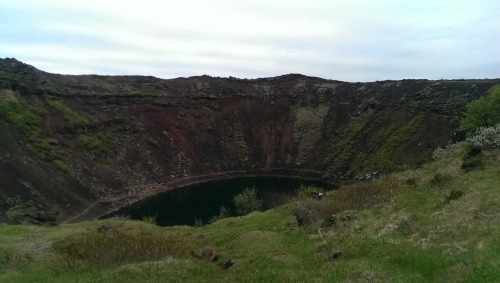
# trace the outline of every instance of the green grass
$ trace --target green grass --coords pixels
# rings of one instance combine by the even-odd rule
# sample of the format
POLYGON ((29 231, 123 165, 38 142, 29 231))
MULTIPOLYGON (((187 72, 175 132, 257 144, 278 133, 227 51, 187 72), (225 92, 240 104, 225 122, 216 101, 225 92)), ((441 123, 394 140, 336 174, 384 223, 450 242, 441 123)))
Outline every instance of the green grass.
POLYGON ((446 155, 417 169, 392 174, 380 181, 355 183, 328 194, 327 198, 320 200, 304 198, 264 212, 254 212, 244 216, 224 218, 202 227, 159 227, 143 221, 112 219, 48 227, 21 225, 0 225, 0 282, 287 282, 496 282, 500 276, 500 228, 499 224, 500 206, 500 150, 482 151, 483 169, 465 172, 461 167, 463 155, 460 148, 454 148, 446 155), (315 220, 301 227, 294 214, 294 205, 298 202, 311 202, 311 207, 320 212, 315 220), (228 269, 223 269, 222 264, 230 258, 236 263, 228 269), (328 255, 341 251, 341 256, 333 260, 328 255), (212 255, 220 255, 218 262, 209 262, 212 255))
POLYGON ((85 117, 79 114, 66 105, 60 100, 55 97, 51 96, 45 96, 45 99, 49 106, 55 110, 66 123, 68 123, 71 128, 79 129, 83 129, 88 128, 91 124, 89 120, 85 117))
POLYGON ((0 101, 0 116, 4 121, 18 130, 30 139, 30 140, 39 138, 41 134, 41 126, 42 118, 40 109, 35 106, 28 103, 19 94, 9 90, 1 90, 0 101))
POLYGON ((79 146, 83 148, 86 152, 90 154, 94 157, 100 159, 104 159, 110 157, 113 152, 114 148, 114 144, 113 139, 111 135, 103 132, 98 132, 94 133, 87 133, 79 135, 78 142, 79 146))
POLYGON ((362 113, 361 115, 353 117, 350 121, 345 130, 343 138, 338 142, 336 144, 332 144, 330 151, 332 160, 336 160, 334 161, 331 167, 336 166, 339 164, 348 164, 350 159, 354 156, 352 141, 362 130, 367 124, 373 116, 375 111, 370 110, 362 113))
POLYGON ((51 162, 53 166, 57 168, 60 171, 66 174, 70 173, 71 171, 70 167, 65 163, 62 161, 58 159, 56 159, 51 162))
POLYGON ((44 135, 42 129, 42 116, 43 114, 40 108, 27 102, 21 95, 11 90, 0 90, 0 119, 7 125, 12 127, 17 130, 28 139, 28 146, 37 157, 45 161, 51 162, 59 158, 54 146, 50 144, 48 139, 44 135))
POLYGON ((390 136, 386 143, 382 147, 380 151, 382 155, 386 156, 396 149, 409 139, 418 129, 424 120, 425 120, 426 116, 425 114, 419 114, 413 118, 402 127, 398 129, 393 133, 390 136))

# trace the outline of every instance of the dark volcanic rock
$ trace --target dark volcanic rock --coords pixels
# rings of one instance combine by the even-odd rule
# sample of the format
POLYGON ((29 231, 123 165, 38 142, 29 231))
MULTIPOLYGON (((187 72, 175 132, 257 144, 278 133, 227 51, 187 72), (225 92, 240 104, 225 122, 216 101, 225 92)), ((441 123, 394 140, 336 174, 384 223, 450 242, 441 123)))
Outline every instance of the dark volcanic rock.
MULTIPOLYGON (((141 76, 68 76, 45 73, 14 59, 0 59, 0 102, 22 100, 36 108, 42 120, 34 140, 10 122, 5 113, 0 112, 0 178, 1 182, 0 195, 4 200, 18 196, 25 200, 34 199, 59 211, 58 220, 80 220, 96 218, 111 210, 156 193, 193 182, 249 174, 290 175, 335 182, 363 177, 372 172, 385 172, 419 164, 429 159, 433 150, 452 141, 467 103, 485 94, 498 80, 475 80, 443 81, 411 80, 364 83, 348 83, 294 74, 253 80, 204 76, 166 80, 141 76), (43 159, 35 151, 41 146, 53 156, 43 159), (34 186, 28 191, 20 180, 27 180, 34 186), (412 131, 398 131, 406 127, 412 131)), ((7 221, 6 213, 11 207, 0 202, 0 219, 7 221)))

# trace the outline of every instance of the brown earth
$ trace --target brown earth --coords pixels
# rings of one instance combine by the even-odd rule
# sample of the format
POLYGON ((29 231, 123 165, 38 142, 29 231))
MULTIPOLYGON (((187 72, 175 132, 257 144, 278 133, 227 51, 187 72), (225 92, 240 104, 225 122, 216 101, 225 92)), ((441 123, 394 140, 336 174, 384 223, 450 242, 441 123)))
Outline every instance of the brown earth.
POLYGON ((220 178, 253 174, 297 176, 314 179, 322 179, 333 184, 358 178, 375 171, 387 171, 419 165, 429 159, 433 150, 451 142, 467 103, 485 94, 489 88, 500 80, 467 80, 445 81, 413 80, 348 83, 294 74, 254 80, 205 76, 164 80, 152 77, 128 76, 71 76, 46 73, 13 59, 0 59, 0 90, 18 92, 28 103, 40 109, 43 118, 42 135, 50 141, 59 158, 70 170, 66 174, 30 150, 30 141, 0 115, 0 221, 12 222, 14 214, 39 212, 55 214, 58 221, 78 221, 98 218, 108 212, 150 195, 191 183, 220 178), (83 147, 79 141, 83 134, 105 133, 111 144, 104 158, 91 149, 83 147), (48 96, 61 102, 79 117, 85 117, 90 123, 82 128, 76 128, 48 103, 48 96), (400 132, 419 116, 419 123, 404 135, 400 132), (402 137, 392 146, 387 145, 396 134, 402 137))

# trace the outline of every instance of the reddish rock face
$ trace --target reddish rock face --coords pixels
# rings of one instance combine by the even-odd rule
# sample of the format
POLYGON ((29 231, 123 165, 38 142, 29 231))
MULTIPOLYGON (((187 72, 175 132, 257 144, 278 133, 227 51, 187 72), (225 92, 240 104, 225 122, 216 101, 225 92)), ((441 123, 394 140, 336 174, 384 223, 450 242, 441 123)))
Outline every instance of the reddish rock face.
POLYGON ((465 105, 483 94, 499 80, 451 81, 405 80, 367 83, 347 83, 297 75, 288 75, 272 78, 245 80, 230 78, 197 77, 168 80, 146 77, 65 76, 45 73, 12 59, 1 59, 0 64, 0 103, 13 98, 37 108, 42 118, 38 138, 49 141, 56 158, 68 168, 65 173, 50 160, 41 160, 33 149, 33 140, 9 121, 5 113, 0 113, 0 176, 1 180, 0 196, 11 201, 0 204, 0 220, 9 221, 14 207, 55 212, 59 220, 82 220, 95 218, 109 211, 150 195, 188 183, 239 175, 255 174, 299 175, 305 178, 320 178, 333 183, 359 177, 375 171, 388 171, 419 164, 428 159, 434 148, 450 143, 465 105), (88 121, 75 127, 78 116, 88 121))

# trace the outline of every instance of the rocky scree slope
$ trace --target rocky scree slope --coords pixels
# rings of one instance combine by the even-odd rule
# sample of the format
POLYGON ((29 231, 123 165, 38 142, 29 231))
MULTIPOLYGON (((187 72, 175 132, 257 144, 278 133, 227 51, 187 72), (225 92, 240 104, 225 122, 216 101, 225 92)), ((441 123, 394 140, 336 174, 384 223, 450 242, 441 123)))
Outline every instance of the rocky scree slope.
POLYGON ((153 77, 137 76, 58 75, 44 72, 14 59, 0 59, 0 220, 7 222, 77 221, 97 218, 108 212, 153 194, 194 182, 243 175, 281 175, 324 180, 333 184, 358 178, 377 172, 384 172, 417 165, 429 159, 434 148, 447 144, 457 137, 459 121, 467 103, 485 94, 489 88, 500 80, 468 80, 446 81, 412 80, 350 83, 292 74, 272 78, 252 79, 224 78, 205 76, 164 80, 153 77))

